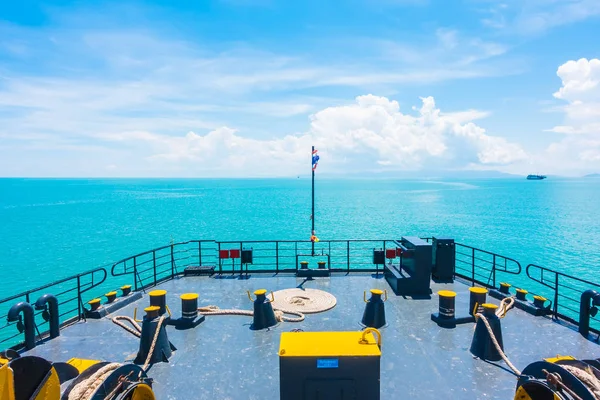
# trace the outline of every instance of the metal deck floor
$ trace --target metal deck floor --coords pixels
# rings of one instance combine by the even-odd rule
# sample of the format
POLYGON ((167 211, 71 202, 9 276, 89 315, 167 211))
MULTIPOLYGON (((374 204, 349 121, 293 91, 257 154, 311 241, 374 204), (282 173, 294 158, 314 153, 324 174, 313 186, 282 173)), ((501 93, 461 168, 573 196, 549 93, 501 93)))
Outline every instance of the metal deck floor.
MULTIPOLYGON (((279 399, 279 365, 278 354, 280 333, 298 328, 308 331, 362 330, 359 324, 364 308, 363 291, 374 288, 389 289, 385 279, 374 279, 368 274, 338 275, 305 282, 304 287, 324 290, 336 295, 337 305, 327 312, 307 315, 301 323, 281 323, 269 330, 253 331, 249 329, 251 318, 242 316, 207 316, 205 321, 194 329, 183 331, 168 327, 169 340, 178 348, 168 363, 155 364, 148 373, 154 380, 154 389, 158 399, 279 399)), ((452 284, 432 284, 433 294, 431 300, 416 300, 395 296, 388 290, 389 299, 386 303, 387 327, 382 328, 381 399, 413 398, 418 399, 437 399, 441 396, 459 399, 509 399, 514 397, 516 380, 502 361, 498 366, 473 358, 469 351, 474 324, 459 325, 456 329, 442 329, 430 320, 430 313, 438 311, 437 291, 444 289, 457 291, 456 308, 458 317, 466 315, 469 303, 468 286, 459 282, 452 284)), ((544 317, 535 317, 515 308, 501 321, 505 352, 518 369, 523 369, 529 363, 560 354, 583 358, 595 358, 600 356, 598 345, 583 338, 579 334, 544 317)), ((60 337, 40 345, 28 353, 38 355, 52 361, 66 361, 72 357, 122 362, 135 358, 139 344, 138 339, 111 322, 110 315, 105 319, 78 323, 61 331, 60 337)), ((199 305, 217 305, 221 308, 253 309, 246 292, 264 288, 270 291, 296 287, 305 280, 292 276, 276 276, 255 274, 248 280, 195 277, 181 278, 163 283, 159 287, 168 291, 167 302, 175 318, 180 316, 180 295, 189 292, 200 293, 199 305)), ((138 307, 138 315, 150 302, 145 294, 141 300, 118 311, 114 315, 133 315, 133 308, 138 307)), ((499 303, 488 296, 488 302, 499 303)))

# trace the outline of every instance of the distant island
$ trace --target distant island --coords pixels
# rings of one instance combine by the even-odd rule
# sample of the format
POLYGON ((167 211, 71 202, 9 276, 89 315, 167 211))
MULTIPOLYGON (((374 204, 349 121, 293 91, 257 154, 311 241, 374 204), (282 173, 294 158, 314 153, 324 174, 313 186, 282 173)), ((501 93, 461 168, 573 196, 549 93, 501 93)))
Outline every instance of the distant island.
POLYGON ((594 174, 589 174, 584 176, 584 178, 600 178, 600 173, 592 173, 594 174))

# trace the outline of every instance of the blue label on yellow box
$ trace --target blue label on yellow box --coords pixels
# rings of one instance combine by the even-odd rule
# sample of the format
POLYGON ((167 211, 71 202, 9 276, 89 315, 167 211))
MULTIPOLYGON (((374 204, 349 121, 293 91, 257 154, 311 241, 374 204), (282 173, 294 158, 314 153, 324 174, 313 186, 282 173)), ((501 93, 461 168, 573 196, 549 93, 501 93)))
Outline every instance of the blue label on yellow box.
POLYGON ((337 359, 317 359, 317 368, 338 368, 339 364, 337 359))

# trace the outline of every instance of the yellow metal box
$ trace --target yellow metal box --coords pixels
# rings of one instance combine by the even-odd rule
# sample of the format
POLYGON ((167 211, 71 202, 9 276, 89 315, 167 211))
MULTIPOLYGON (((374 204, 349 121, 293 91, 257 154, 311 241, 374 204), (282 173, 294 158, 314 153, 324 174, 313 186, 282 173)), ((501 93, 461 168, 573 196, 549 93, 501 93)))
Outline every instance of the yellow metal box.
POLYGON ((371 329, 363 332, 285 332, 281 334, 279 354, 280 364, 280 398, 287 400, 305 400, 321 398, 329 400, 364 399, 380 399, 380 342, 375 337, 371 329))

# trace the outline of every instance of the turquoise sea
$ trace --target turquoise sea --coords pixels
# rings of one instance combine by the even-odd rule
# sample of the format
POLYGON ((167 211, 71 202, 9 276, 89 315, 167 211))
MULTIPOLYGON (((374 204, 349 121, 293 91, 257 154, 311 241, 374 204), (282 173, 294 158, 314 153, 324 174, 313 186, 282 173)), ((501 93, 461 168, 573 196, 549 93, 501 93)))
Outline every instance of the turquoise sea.
MULTIPOLYGON (((195 239, 235 240, 308 239, 310 234, 311 180, 305 179, 222 179, 190 180, 166 179, 0 179, 0 266, 5 296, 175 241, 195 239)), ((515 258, 523 265, 535 263, 593 280, 600 263, 600 179, 548 179, 542 182, 517 179, 461 180, 328 179, 316 177, 316 233, 322 240, 362 238, 375 239, 398 238, 403 235, 450 236, 459 242, 515 258)))

